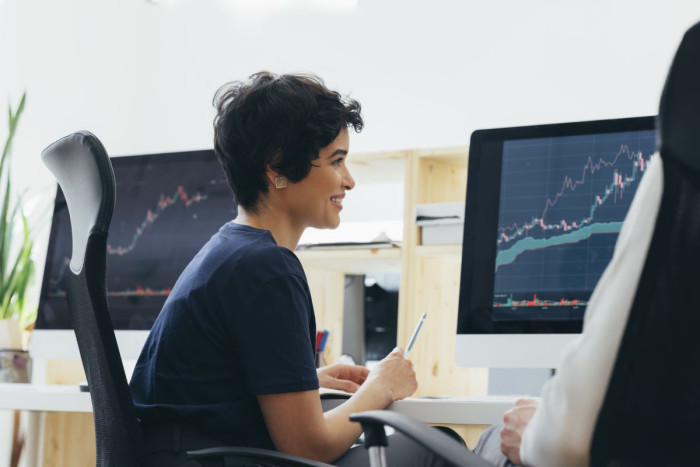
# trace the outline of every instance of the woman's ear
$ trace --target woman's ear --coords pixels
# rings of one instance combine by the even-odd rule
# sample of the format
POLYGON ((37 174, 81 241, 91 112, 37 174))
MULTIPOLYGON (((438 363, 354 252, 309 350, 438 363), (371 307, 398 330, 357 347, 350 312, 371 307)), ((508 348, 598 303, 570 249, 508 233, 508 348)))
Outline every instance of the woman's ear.
POLYGON ((285 188, 287 185, 287 179, 281 174, 273 168, 275 166, 280 163, 282 156, 282 150, 278 149, 275 153, 271 160, 270 164, 266 168, 266 176, 268 180, 268 183, 277 189, 285 188))
POLYGON ((287 184, 287 179, 272 168, 268 166, 266 170, 266 177, 271 185, 277 189, 286 188, 287 184))

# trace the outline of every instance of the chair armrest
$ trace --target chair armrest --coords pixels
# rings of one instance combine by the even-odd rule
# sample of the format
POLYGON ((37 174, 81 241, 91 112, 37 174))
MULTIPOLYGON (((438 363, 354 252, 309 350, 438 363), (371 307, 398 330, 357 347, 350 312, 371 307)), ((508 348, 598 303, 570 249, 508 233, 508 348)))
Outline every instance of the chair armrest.
POLYGON ((245 447, 217 447, 191 451, 187 451, 187 457, 195 459, 235 457, 238 458, 248 458, 256 460, 266 460, 280 463, 280 465, 299 467, 332 467, 331 465, 271 450, 245 447))
POLYGON ((349 415, 351 420, 361 423, 366 433, 366 427, 374 425, 385 426, 390 426, 451 464, 456 466, 473 467, 494 467, 490 463, 480 458, 468 449, 446 434, 427 425, 420 421, 398 413, 387 411, 378 410, 359 413, 349 415))
POLYGON ((347 394, 332 392, 322 393, 321 392, 320 396, 323 413, 335 408, 343 403, 351 397, 351 394, 347 394))

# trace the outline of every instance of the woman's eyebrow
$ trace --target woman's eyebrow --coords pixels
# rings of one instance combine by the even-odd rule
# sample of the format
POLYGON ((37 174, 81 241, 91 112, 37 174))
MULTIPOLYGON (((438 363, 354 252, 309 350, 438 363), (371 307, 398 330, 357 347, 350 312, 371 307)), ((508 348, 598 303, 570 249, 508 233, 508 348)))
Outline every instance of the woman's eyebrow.
POLYGON ((349 151, 345 149, 337 149, 326 158, 332 158, 339 155, 347 155, 349 151))

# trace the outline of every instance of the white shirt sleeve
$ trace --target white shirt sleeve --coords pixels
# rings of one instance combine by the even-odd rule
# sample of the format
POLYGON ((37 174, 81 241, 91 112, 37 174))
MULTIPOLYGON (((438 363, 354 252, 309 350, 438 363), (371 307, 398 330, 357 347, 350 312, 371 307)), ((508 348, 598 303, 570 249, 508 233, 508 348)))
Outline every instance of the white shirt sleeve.
POLYGON ((663 170, 661 157, 654 155, 641 182, 617 241, 613 257, 594 290, 585 313, 583 333, 567 347, 556 375, 545 384, 540 405, 523 434, 520 455, 524 465, 533 467, 566 466, 571 467, 588 465, 593 430, 605 395, 627 320, 635 295, 654 229, 663 191, 663 170))

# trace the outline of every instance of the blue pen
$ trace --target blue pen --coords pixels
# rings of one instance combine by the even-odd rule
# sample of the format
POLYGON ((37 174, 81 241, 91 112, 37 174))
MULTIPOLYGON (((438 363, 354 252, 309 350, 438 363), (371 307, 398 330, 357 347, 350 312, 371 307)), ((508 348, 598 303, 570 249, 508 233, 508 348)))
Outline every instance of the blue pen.
POLYGON ((326 329, 323 330, 323 334, 319 347, 319 353, 321 353, 324 351, 327 340, 329 336, 329 331, 326 329))

